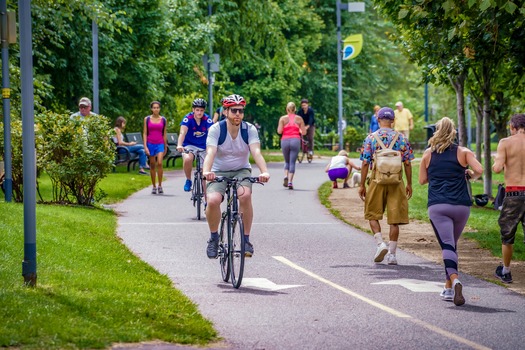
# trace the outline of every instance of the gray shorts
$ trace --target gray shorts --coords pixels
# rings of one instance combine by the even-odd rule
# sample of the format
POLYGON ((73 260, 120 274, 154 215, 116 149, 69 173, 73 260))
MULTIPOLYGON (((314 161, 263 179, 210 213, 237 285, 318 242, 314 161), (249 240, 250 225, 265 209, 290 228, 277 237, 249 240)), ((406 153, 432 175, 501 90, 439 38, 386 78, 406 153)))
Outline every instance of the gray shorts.
POLYGON ((525 215, 525 196, 517 196, 513 197, 505 197, 498 221, 500 227, 501 239, 503 244, 514 244, 515 236, 518 225, 521 221, 522 227, 525 233, 525 225, 524 221, 525 215))
MULTIPOLYGON (((251 176, 251 169, 244 168, 246 169, 242 169, 233 171, 224 171, 226 172, 219 171, 215 172, 215 176, 222 176, 232 178, 242 178, 251 176)), ((207 195, 212 193, 217 192, 221 193, 224 198, 227 186, 227 182, 207 182, 207 195)), ((252 188, 252 183, 246 180, 240 183, 243 187, 252 188)))

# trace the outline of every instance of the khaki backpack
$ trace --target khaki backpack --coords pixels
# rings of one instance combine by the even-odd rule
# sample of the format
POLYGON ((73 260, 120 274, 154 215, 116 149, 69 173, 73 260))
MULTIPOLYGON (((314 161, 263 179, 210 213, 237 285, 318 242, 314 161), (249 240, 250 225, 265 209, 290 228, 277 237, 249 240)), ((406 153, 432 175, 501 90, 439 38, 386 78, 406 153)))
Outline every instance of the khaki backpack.
POLYGON ((399 184, 402 180, 402 161, 401 152, 392 149, 399 136, 399 132, 397 132, 390 143, 389 147, 386 147, 377 134, 377 132, 372 134, 382 149, 374 151, 373 159, 372 180, 378 184, 383 185, 399 184))

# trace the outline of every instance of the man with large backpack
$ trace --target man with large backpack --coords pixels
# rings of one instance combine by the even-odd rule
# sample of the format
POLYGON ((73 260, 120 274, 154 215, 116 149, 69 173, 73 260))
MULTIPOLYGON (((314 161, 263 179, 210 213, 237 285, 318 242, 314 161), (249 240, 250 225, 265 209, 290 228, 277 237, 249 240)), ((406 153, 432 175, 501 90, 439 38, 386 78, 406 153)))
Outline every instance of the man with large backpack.
POLYGON ((374 262, 381 263, 387 254, 387 263, 391 265, 397 265, 396 252, 399 230, 399 225, 408 224, 408 200, 412 195, 412 175, 411 162, 414 157, 413 152, 408 141, 403 134, 393 130, 392 126, 395 116, 394 111, 388 107, 382 107, 378 113, 378 120, 380 129, 369 135, 364 141, 360 158, 362 160, 361 179, 359 190, 360 197, 365 203, 364 211, 366 220, 368 220, 377 245, 374 262), (388 248, 383 239, 379 220, 383 219, 385 207, 387 211, 387 222, 390 227, 389 234, 389 243, 388 248), (406 188, 402 178, 403 167, 406 177, 406 188), (366 185, 368 181, 369 186, 367 191, 366 185))
MULTIPOLYGON (((261 152, 258 132, 254 125, 243 121, 246 103, 242 96, 234 94, 224 98, 223 103, 226 119, 210 127, 206 144, 206 155, 203 167, 203 174, 207 181, 211 181, 207 184, 207 201, 206 216, 211 235, 207 247, 207 257, 213 259, 217 257, 218 251, 219 236, 218 232, 221 215, 220 205, 224 198, 226 187, 224 182, 212 182, 216 176, 222 176, 240 178, 251 176, 251 166, 249 160, 250 153, 260 171, 259 181, 267 182, 270 178, 265 161, 261 152)), ((241 185, 239 200, 240 210, 243 214, 245 241, 245 255, 250 258, 254 252, 253 246, 249 240, 253 218, 253 210, 251 196, 251 182, 245 180, 241 185)))

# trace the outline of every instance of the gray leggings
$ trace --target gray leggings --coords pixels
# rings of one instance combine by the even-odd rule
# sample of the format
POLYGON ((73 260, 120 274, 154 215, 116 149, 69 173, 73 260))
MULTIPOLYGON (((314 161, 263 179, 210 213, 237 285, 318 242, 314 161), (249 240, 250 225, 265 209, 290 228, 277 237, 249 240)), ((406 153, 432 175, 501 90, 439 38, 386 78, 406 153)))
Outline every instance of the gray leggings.
POLYGON ((458 274, 458 266, 457 243, 468 220, 470 213, 470 207, 462 205, 440 204, 436 204, 428 207, 428 214, 436 236, 442 250, 442 255, 445 267, 446 279, 450 280, 450 274, 458 274))
POLYGON ((301 139, 297 138, 292 138, 288 139, 281 139, 281 147, 285 162, 284 169, 291 173, 295 173, 295 165, 299 152, 301 143, 301 139))

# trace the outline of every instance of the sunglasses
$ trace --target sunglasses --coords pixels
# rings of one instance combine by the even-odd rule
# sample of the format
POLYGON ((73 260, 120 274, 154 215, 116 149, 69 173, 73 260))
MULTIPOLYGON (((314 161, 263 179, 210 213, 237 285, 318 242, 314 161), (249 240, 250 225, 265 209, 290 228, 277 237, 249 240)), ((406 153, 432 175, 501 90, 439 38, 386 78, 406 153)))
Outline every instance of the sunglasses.
POLYGON ((244 108, 230 108, 230 110, 232 113, 233 114, 238 114, 236 113, 244 114, 244 108))

